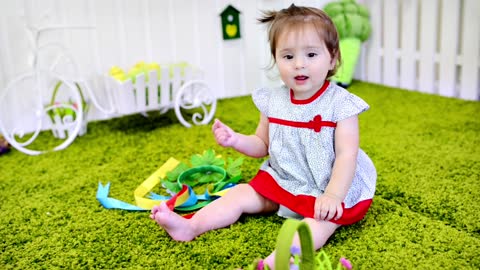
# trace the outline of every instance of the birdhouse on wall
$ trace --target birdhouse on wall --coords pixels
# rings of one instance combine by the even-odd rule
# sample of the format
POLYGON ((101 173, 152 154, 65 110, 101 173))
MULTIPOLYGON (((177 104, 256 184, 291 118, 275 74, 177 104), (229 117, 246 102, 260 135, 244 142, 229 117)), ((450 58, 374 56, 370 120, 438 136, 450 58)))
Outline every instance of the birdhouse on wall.
POLYGON ((236 39, 240 38, 240 11, 230 5, 228 5, 223 11, 220 15, 221 17, 222 27, 223 39, 226 40, 236 39))

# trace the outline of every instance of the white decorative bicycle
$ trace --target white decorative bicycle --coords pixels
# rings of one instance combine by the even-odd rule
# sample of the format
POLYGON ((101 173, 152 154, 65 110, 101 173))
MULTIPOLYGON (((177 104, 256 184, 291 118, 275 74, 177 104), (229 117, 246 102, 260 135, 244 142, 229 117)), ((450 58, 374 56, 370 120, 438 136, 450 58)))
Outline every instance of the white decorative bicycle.
POLYGON ((62 29, 87 29, 92 28, 87 26, 51 26, 39 28, 27 25, 28 35, 31 41, 32 53, 31 70, 14 78, 7 86, 0 97, 0 131, 8 142, 19 151, 31 155, 37 155, 49 151, 62 150, 72 143, 85 124, 85 116, 87 101, 81 88, 89 85, 82 86, 82 80, 72 78, 66 73, 78 74, 78 70, 70 54, 61 44, 52 42, 41 44, 40 39, 45 33, 62 29), (62 139, 59 144, 48 147, 32 144, 38 137, 41 131, 51 127, 55 137, 62 139), (33 124, 34 131, 29 130, 33 124))
POLYGON ((207 83, 199 78, 191 68, 167 67, 150 71, 147 80, 145 74, 140 74, 125 81, 118 81, 112 78, 106 78, 106 96, 110 108, 106 108, 100 105, 86 80, 78 76, 79 72, 73 58, 61 44, 52 42, 41 45, 40 40, 43 33, 65 29, 90 29, 94 27, 86 26, 66 26, 56 25, 39 28, 27 26, 28 33, 31 40, 33 56, 31 66, 31 70, 14 78, 7 86, 0 98, 0 132, 13 147, 26 154, 36 155, 50 151, 55 151, 64 149, 72 143, 78 135, 82 135, 86 130, 86 114, 91 103, 104 114, 114 116, 120 116, 137 113, 141 113, 147 117, 146 111, 159 110, 161 114, 173 108, 178 119, 185 127, 192 127, 190 122, 196 125, 204 125, 210 122, 216 110, 216 99, 207 83), (35 143, 42 130, 51 129, 54 136, 61 139, 59 144, 46 147, 40 143, 35 143), (185 119, 184 115, 191 115, 191 121, 185 119), (32 126, 36 127, 31 131, 32 126))

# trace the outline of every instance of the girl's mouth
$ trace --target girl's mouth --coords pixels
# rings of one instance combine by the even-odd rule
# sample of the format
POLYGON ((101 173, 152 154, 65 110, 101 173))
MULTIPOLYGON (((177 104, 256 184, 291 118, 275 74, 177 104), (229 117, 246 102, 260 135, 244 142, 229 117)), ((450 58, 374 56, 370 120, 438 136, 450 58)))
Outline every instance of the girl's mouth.
POLYGON ((305 81, 310 77, 301 75, 299 76, 295 76, 294 78, 296 82, 301 84, 305 82, 305 81))
POLYGON ((297 76, 296 75, 295 80, 305 80, 309 78, 310 77, 306 76, 300 75, 301 76, 297 76))

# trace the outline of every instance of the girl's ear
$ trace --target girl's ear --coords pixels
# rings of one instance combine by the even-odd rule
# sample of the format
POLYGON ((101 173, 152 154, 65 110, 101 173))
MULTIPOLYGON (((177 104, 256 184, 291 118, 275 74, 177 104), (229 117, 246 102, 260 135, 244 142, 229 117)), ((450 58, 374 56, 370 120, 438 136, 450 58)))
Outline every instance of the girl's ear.
POLYGON ((335 57, 332 58, 330 64, 330 70, 336 69, 335 68, 338 60, 338 56, 336 54, 335 57))

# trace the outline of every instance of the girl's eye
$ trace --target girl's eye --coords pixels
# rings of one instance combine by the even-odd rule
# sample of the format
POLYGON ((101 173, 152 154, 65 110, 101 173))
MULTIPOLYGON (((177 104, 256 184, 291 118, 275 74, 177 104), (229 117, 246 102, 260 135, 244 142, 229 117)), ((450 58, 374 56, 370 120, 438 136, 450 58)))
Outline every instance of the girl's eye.
POLYGON ((311 58, 312 57, 314 57, 318 54, 314 53, 308 53, 307 56, 311 58))
POLYGON ((290 60, 293 59, 293 55, 286 55, 282 58, 288 59, 286 60, 290 60))

